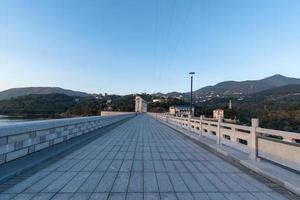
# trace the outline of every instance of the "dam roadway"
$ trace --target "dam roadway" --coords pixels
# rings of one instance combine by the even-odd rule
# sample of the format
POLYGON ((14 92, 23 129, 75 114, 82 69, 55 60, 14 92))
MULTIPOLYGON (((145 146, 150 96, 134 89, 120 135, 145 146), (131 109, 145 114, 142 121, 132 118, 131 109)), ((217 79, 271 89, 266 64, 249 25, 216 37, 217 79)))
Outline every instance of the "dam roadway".
POLYGON ((40 200, 63 200, 72 199, 76 200, 133 199, 143 199, 147 200, 166 199, 171 200, 180 199, 184 200, 195 199, 259 199, 263 200, 290 199, 279 191, 284 189, 250 172, 232 164, 203 148, 174 130, 145 114, 132 118, 87 144, 65 155, 48 165, 43 165, 37 170, 26 172, 1 185, 0 200, 16 199, 23 200, 29 199, 40 200))

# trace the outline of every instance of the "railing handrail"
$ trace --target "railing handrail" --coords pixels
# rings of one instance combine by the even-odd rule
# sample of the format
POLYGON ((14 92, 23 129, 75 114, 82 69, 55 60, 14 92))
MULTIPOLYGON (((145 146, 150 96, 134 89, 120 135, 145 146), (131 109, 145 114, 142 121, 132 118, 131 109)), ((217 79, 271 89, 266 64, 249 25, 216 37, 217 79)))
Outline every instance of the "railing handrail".
MULTIPOLYGON (((277 136, 287 137, 291 137, 295 139, 300 139, 300 133, 291 132, 265 128, 257 127, 257 132, 260 133, 272 135, 277 136)), ((251 131, 251 126, 235 124, 224 122, 220 122, 221 128, 224 127, 230 127, 231 129, 235 129, 247 131, 251 131)), ((209 125, 213 124, 214 125, 218 125, 217 119, 209 118, 203 118, 202 123, 206 123, 209 125)), ((188 117, 181 117, 164 114, 164 115, 174 119, 174 118, 180 120, 188 122, 188 117)), ((199 119, 191 118, 190 122, 195 122, 200 123, 201 120, 199 119)))
POLYGON ((300 171, 300 157, 298 156, 300 152, 300 133, 297 133, 284 131, 269 129, 259 127, 259 119, 251 119, 251 126, 228 123, 225 122, 220 119, 214 120, 208 120, 202 116, 198 119, 189 117, 179 117, 166 114, 160 114, 150 113, 150 115, 167 123, 171 123, 189 131, 210 139, 216 140, 218 145, 226 145, 248 154, 251 159, 256 160, 258 157, 266 159, 292 169, 300 171))
POLYGON ((257 133, 260 133, 265 134, 278 136, 285 137, 290 137, 294 139, 299 139, 300 141, 300 133, 290 132, 278 130, 264 128, 258 127, 256 130, 257 133))

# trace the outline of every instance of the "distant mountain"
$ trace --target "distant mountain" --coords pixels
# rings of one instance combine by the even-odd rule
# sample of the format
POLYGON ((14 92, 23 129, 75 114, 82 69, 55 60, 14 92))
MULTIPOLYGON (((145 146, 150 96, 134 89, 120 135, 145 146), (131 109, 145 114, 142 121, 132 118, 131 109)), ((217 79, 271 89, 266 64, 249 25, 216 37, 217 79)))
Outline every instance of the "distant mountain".
MULTIPOLYGON (((278 74, 259 80, 236 81, 227 81, 219 83, 213 86, 207 86, 200 89, 194 91, 194 96, 196 99, 202 97, 208 97, 225 96, 238 95, 236 96, 247 95, 257 93, 266 90, 287 85, 294 84, 300 84, 300 79, 287 77, 278 74)), ((172 92, 170 93, 164 94, 165 96, 176 97, 182 95, 186 98, 189 98, 189 92, 184 93, 172 92)))
POLYGON ((150 94, 155 97, 157 96, 160 97, 166 96, 166 94, 159 92, 155 93, 150 94))
POLYGON ((260 92, 244 96, 243 100, 240 100, 240 98, 229 97, 219 98, 212 98, 203 102, 197 104, 198 108, 196 110, 198 117, 200 114, 212 117, 213 109, 217 108, 221 108, 225 110, 225 118, 238 119, 242 124, 246 124, 250 125, 251 118, 259 118, 260 124, 261 127, 294 132, 300 132, 300 103, 300 83, 295 85, 288 85, 265 90, 260 92), (229 100, 232 100, 232 109, 228 109, 228 104, 229 100))
POLYGON ((279 87, 273 88, 256 93, 255 93, 251 95, 250 94, 250 98, 262 98, 266 99, 271 98, 284 98, 289 97, 300 96, 300 84, 290 84, 292 85, 287 85, 279 87))
POLYGON ((174 92, 167 93, 166 96, 175 97, 183 96, 183 93, 177 92, 174 91, 174 92))
POLYGON ((26 96, 24 95, 35 94, 55 94, 53 93, 60 94, 64 94, 70 96, 76 96, 80 97, 91 96, 88 94, 83 92, 68 90, 62 88, 56 87, 25 87, 23 88, 14 88, 10 89, 0 92, 0 100, 9 99, 13 97, 26 96))
POLYGON ((278 74, 276 75, 259 80, 238 81, 230 81, 222 82, 214 86, 209 86, 199 89, 194 92, 195 96, 202 96, 210 94, 221 95, 238 95, 242 94, 244 95, 256 93, 262 91, 273 88, 292 84, 300 84, 300 79, 286 77, 278 74))

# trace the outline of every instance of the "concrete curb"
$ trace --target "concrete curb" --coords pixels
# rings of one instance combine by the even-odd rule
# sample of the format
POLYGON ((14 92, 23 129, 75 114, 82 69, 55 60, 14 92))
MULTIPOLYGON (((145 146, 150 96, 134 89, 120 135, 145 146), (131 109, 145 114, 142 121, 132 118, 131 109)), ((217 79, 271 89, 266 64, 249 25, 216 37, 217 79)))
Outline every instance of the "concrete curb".
POLYGON ((278 177, 274 175, 269 172, 262 169, 244 160, 242 160, 226 151, 213 145, 208 144, 191 135, 187 133, 188 131, 174 125, 158 120, 156 120, 166 125, 176 131, 191 139, 196 143, 215 153, 230 162, 232 162, 242 166, 262 176, 275 183, 291 192, 299 197, 300 197, 300 185, 295 185, 289 182, 284 181, 282 180, 278 177))

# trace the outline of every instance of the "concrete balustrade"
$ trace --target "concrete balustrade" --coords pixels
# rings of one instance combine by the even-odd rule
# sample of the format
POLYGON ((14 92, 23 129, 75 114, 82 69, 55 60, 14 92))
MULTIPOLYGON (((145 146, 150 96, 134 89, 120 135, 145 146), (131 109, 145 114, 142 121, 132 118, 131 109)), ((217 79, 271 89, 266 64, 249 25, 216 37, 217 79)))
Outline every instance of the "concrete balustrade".
POLYGON ((0 126, 0 164, 2 164, 18 158, 38 151, 81 135, 86 134, 90 132, 100 128, 117 122, 127 118, 136 115, 132 113, 121 114, 112 116, 102 116, 61 119, 38 121, 30 122, 26 122, 15 124, 10 125, 0 126))
POLYGON ((224 123, 221 119, 217 120, 213 119, 205 118, 201 115, 200 119, 179 117, 171 116, 167 114, 148 113, 157 119, 180 127, 198 134, 205 137, 215 140, 217 144, 229 146, 235 149, 248 154, 251 159, 255 160, 258 158, 262 158, 295 170, 300 171, 300 133, 295 133, 262 128, 259 127, 259 119, 252 119, 252 123, 251 126, 246 126, 228 123, 224 123))

